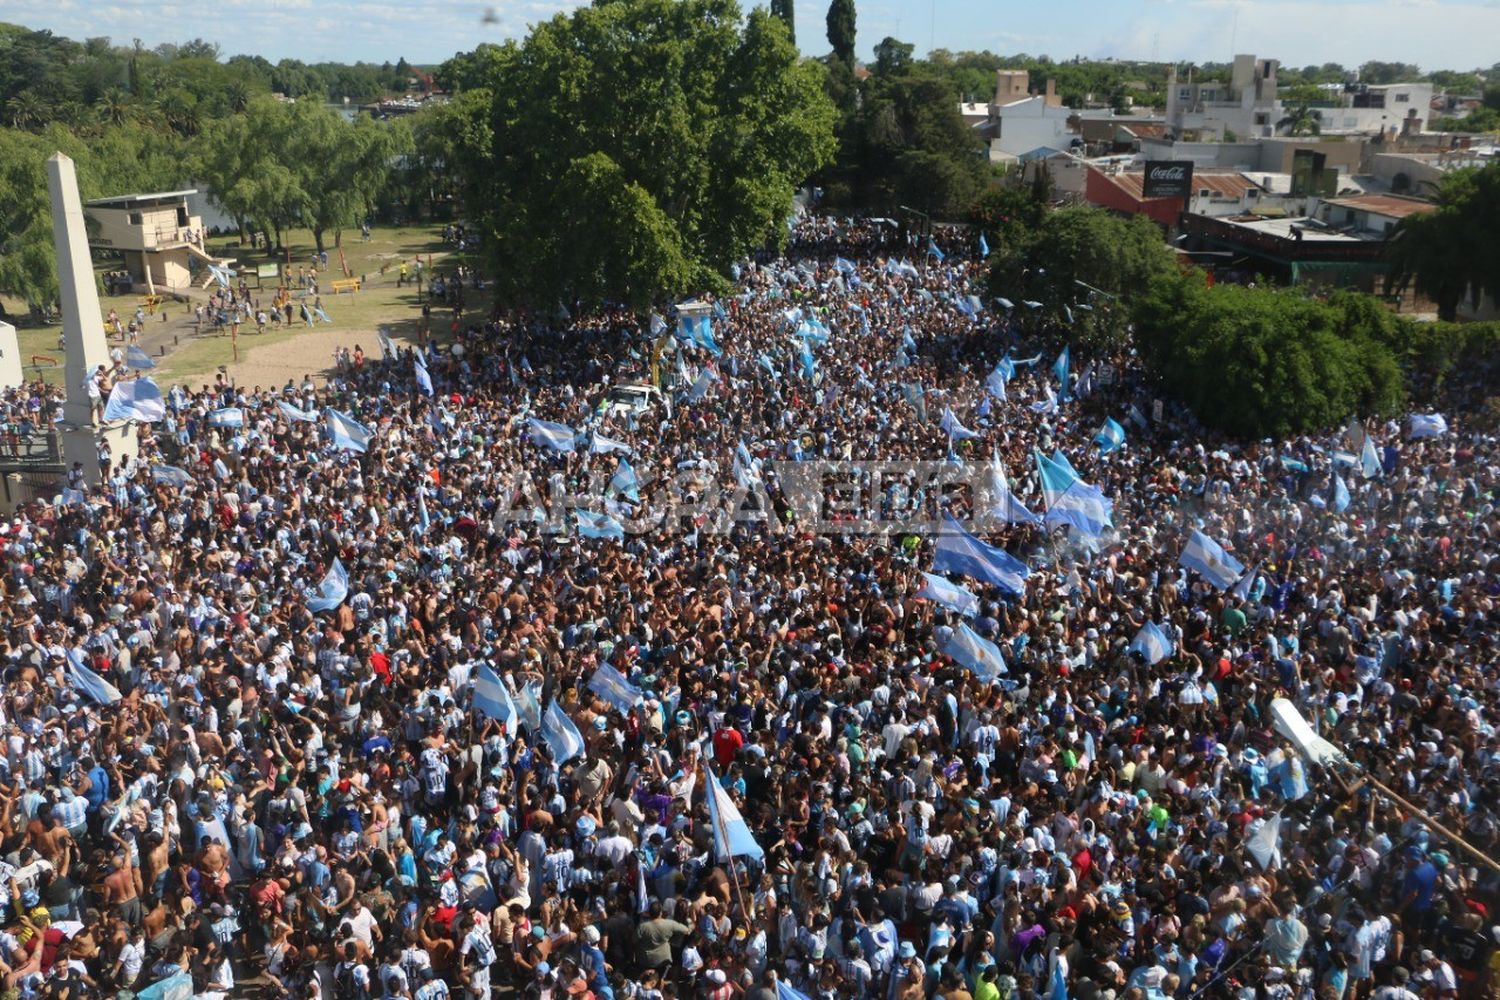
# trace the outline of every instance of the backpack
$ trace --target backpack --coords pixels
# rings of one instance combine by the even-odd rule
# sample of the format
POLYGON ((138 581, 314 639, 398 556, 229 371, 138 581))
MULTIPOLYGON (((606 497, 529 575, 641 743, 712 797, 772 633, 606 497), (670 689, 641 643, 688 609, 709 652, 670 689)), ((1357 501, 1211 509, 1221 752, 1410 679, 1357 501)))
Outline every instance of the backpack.
POLYGON ((336 1000, 369 1000, 366 991, 356 978, 355 972, 358 962, 341 961, 337 965, 334 972, 333 995, 336 1000))

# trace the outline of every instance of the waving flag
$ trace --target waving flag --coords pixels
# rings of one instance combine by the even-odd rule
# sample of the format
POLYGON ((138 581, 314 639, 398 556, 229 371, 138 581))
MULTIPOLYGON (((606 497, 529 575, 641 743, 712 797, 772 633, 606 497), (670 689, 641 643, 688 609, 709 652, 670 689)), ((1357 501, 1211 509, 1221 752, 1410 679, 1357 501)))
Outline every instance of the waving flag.
POLYGON ((288 419, 293 421, 315 423, 318 418, 315 412, 303 409, 283 400, 278 400, 277 405, 280 412, 288 419))
POLYGON ((308 597, 306 601, 308 609, 316 613, 333 610, 343 603, 348 594, 349 584, 348 575, 340 560, 336 557, 318 587, 316 596, 308 597))
POLYGON ((644 694, 642 690, 629 682, 615 667, 606 662, 600 664, 588 682, 588 688, 606 701, 623 714, 628 714, 634 708, 644 703, 644 694))
POLYGON ((690 388, 687 399, 694 402, 701 400, 707 393, 710 386, 719 381, 718 377, 711 369, 704 369, 690 388))
POLYGON ((66 676, 71 685, 98 704, 109 705, 121 700, 122 694, 117 688, 86 665, 81 651, 77 649, 69 649, 66 653, 66 676))
POLYGON ((904 383, 901 388, 903 396, 916 412, 920 422, 927 423, 927 412, 925 398, 925 388, 919 383, 904 383))
POLYGON ((1363 442, 1360 459, 1362 478, 1369 479, 1379 477, 1383 471, 1381 463, 1372 438, 1367 435, 1363 442))
POLYGON ((1226 553, 1222 546, 1201 532, 1194 530, 1179 557, 1179 565, 1198 574, 1219 589, 1224 589, 1233 585, 1244 571, 1243 565, 1226 553))
POLYGON ((982 680, 988 681, 1007 673, 1007 667, 999 648, 973 631, 967 624, 960 624, 949 641, 943 648, 942 652, 970 670, 982 680))
POLYGON ((950 408, 945 408, 940 424, 941 429, 952 439, 963 440, 977 438, 979 434, 967 428, 960 423, 950 408))
POLYGON ((933 239, 929 236, 927 251, 928 255, 935 257, 939 264, 945 260, 945 255, 937 245, 933 239))
POLYGON ((856 270, 856 266, 853 262, 836 255, 834 262, 835 267, 841 274, 853 274, 856 270))
POLYGON ((1102 453, 1108 453, 1123 447, 1125 439, 1125 431, 1122 425, 1112 418, 1107 417, 1099 432, 1095 435, 1094 442, 1099 445, 1102 453))
POLYGON ((377 332, 377 339, 385 360, 391 360, 397 357, 398 353, 398 349, 390 337, 385 332, 377 332))
POLYGON ((1031 571, 1026 565, 1005 551, 982 542, 964 530, 952 516, 944 514, 944 529, 936 542, 932 567, 937 573, 958 573, 979 581, 993 584, 1013 594, 1022 594, 1031 571))
POLYGON ((430 396, 434 395, 434 386, 422 354, 422 352, 413 352, 414 374, 417 384, 426 395, 430 396))
POLYGON ((987 242, 985 234, 981 232, 978 238, 978 247, 982 258, 987 258, 990 253, 990 248, 987 242))
POLYGON ((1002 400, 1007 400, 1006 380, 998 366, 986 377, 985 388, 990 394, 1002 400))
POLYGON ((590 539, 608 539, 622 541, 624 536, 623 524, 609 515, 575 509, 574 513, 579 533, 582 537, 590 539))
POLYGON ((1351 496, 1348 487, 1341 476, 1335 473, 1334 478, 1333 510, 1338 513, 1342 513, 1350 506, 1351 496))
POLYGON ((1266 819, 1259 829, 1246 843, 1246 849, 1264 870, 1280 864, 1282 858, 1279 844, 1280 836, 1281 815, 1277 813, 1266 819))
POLYGON ((1144 432, 1149 430, 1149 423, 1147 419, 1135 403, 1131 403, 1128 412, 1128 419, 1137 426, 1144 432))
POLYGON ((967 617, 973 617, 979 612, 979 598, 966 588, 941 576, 925 572, 921 574, 926 582, 916 593, 915 597, 931 601, 967 617))
POLYGON ((431 520, 425 500, 425 490, 419 488, 417 498, 418 534, 424 536, 428 533, 431 527, 431 520))
POLYGON ((1440 414, 1435 413, 1427 415, 1411 414, 1410 437, 1414 439, 1432 438, 1441 436, 1447 433, 1448 427, 1445 418, 1440 414))
POLYGON ((473 706, 484 715, 505 724, 507 735, 515 735, 520 717, 519 712, 504 683, 489 665, 480 663, 476 671, 473 694, 473 706))
POLYGON ((103 415, 106 422, 131 420, 141 423, 152 423, 164 419, 166 414, 165 403, 161 391, 150 378, 143 377, 117 382, 110 395, 103 415))
POLYGON ((140 346, 132 345, 127 348, 126 355, 126 363, 129 367, 137 369, 151 369, 156 367, 156 363, 140 346))
POLYGON ((191 476, 184 470, 177 467, 165 465, 152 466, 151 475, 154 482, 173 486, 180 489, 194 482, 191 476))
POLYGON ((325 412, 327 416, 327 426, 335 448, 361 453, 365 453, 374 436, 372 431, 349 415, 329 407, 325 412))
POLYGON ((555 700, 552 699, 543 715, 541 723, 541 737, 550 750, 555 765, 560 766, 570 760, 583 754, 585 750, 585 744, 582 736, 576 726, 555 700))
POLYGON ((1084 536, 1090 538, 1098 537, 1106 529, 1112 526, 1112 503, 1098 488, 1075 479, 1045 514, 1045 523, 1050 527, 1067 525, 1075 529, 1084 536))
POLYGON ((1059 397, 1065 401, 1069 396, 1069 383, 1070 349, 1066 344, 1053 365, 1053 371, 1060 383, 1059 397))
POLYGON ((1010 489, 1003 465, 997 453, 990 463, 990 485, 995 501, 989 512, 990 517, 1001 519, 1008 523, 1021 523, 1042 524, 1043 519, 1025 507, 1010 489))
POLYGON ((1058 462, 1055 457, 1050 459, 1034 448, 1034 457, 1038 470, 1044 501, 1050 508, 1078 478, 1076 474, 1066 462, 1058 462))
POLYGON ((650 331, 653 336, 659 335, 667 329, 667 324, 664 318, 654 312, 650 313, 649 325, 650 331))
POLYGON ((634 469, 626 459, 620 458, 617 470, 610 480, 610 486, 618 493, 625 496, 633 501, 639 501, 639 481, 634 469))
POLYGON ((711 767, 705 764, 706 784, 706 797, 716 858, 721 861, 728 861, 735 857, 747 856, 757 859, 763 858, 763 853, 732 799, 724 789, 711 767))
POLYGON ((559 452, 574 452, 577 435, 574 429, 564 424, 532 418, 526 418, 533 442, 559 452))
POLYGON ((244 426, 245 420, 244 411, 237 407, 227 407, 213 410, 208 416, 208 423, 213 426, 224 428, 239 428, 244 426))
POLYGON ((1052 414, 1058 412, 1058 398, 1049 384, 1043 388, 1044 395, 1042 400, 1033 402, 1029 405, 1033 412, 1040 414, 1052 414))
POLYGON ((808 996, 800 991, 791 986, 779 977, 776 981, 776 1000, 811 1000, 808 996))
POLYGON ((540 733, 542 722, 542 713, 540 700, 544 685, 541 680, 532 680, 521 686, 515 700, 520 716, 520 721, 532 734, 540 733))
POLYGON ((811 381, 815 378, 817 370, 817 364, 805 340, 800 344, 799 357, 805 378, 811 381))
POLYGON ((1148 665, 1154 665, 1172 654, 1174 645, 1163 630, 1154 621, 1147 621, 1138 631, 1127 648, 1127 652, 1139 653, 1148 665))
POLYGON ((627 454, 632 453, 633 449, 627 443, 612 439, 601 434, 595 432, 591 435, 590 450, 592 454, 605 454, 615 452, 619 452, 627 454))
POLYGON ((1231 596, 1242 601, 1248 600, 1255 580, 1259 572, 1260 564, 1257 565, 1244 573, 1229 592, 1231 596))

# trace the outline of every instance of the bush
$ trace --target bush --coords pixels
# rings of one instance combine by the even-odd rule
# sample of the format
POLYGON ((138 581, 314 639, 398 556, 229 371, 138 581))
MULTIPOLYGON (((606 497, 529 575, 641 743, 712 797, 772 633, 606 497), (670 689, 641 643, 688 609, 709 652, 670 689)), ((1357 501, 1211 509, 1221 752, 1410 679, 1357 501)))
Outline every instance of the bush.
POLYGON ((1206 424, 1239 437, 1281 436, 1328 429, 1353 416, 1387 415, 1397 411, 1404 398, 1401 373, 1392 349, 1383 339, 1397 334, 1358 300, 1319 302, 1290 292, 1225 285, 1209 288, 1200 273, 1156 278, 1135 302, 1133 312, 1137 345, 1149 369, 1206 424))

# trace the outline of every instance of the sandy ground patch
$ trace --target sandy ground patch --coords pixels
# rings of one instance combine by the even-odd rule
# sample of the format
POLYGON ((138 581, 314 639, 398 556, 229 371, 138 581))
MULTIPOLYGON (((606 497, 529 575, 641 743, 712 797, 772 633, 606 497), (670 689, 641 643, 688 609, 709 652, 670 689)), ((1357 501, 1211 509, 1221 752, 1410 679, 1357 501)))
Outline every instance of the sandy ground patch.
MULTIPOLYGON (((315 328, 288 340, 260 346, 252 344, 246 350, 246 338, 240 338, 240 363, 228 365, 229 372, 240 386, 269 388, 284 386, 289 379, 299 384, 306 375, 311 374, 315 382, 322 383, 332 374, 334 353, 338 347, 347 347, 352 351, 356 345, 362 347, 367 358, 378 359, 382 356, 376 332, 315 328)), ((404 333, 391 330, 390 335, 396 344, 403 347, 413 343, 404 333)))

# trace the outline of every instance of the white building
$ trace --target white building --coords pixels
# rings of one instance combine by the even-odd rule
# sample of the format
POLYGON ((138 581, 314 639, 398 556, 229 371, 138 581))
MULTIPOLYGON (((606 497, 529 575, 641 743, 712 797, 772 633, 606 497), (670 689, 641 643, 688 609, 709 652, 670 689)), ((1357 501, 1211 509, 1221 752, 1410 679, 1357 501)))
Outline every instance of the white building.
POLYGON ((1068 150, 1075 136, 1068 122, 1078 113, 1064 106, 1056 93, 1054 81, 1048 79, 1042 94, 1031 94, 1028 71, 1023 70, 998 70, 995 97, 989 104, 962 103, 959 110, 966 123, 987 141, 990 162, 1014 162, 1024 155, 1042 149, 1068 150))
POLYGON ((1167 100, 1166 119, 1168 128, 1177 138, 1195 132, 1200 139, 1226 140, 1246 140, 1274 134, 1276 122, 1283 116, 1277 94, 1277 59, 1262 60, 1253 55, 1235 55, 1229 82, 1178 80, 1174 69, 1169 71, 1166 89, 1167 100))

